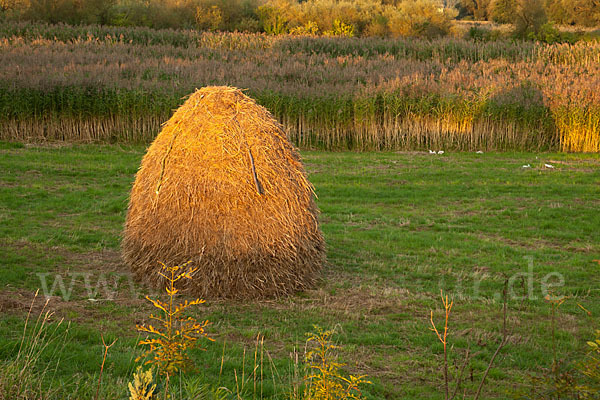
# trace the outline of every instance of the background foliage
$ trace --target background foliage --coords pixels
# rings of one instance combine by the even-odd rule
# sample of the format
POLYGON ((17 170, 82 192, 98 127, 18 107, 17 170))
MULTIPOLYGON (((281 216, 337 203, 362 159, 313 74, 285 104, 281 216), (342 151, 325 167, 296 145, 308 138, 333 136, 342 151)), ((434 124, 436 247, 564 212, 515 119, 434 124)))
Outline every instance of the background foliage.
POLYGON ((597 27, 600 23, 600 3, 596 0, 445 0, 309 0, 305 1, 289 0, 83 0, 0 0, 0 18, 21 21, 40 21, 49 23, 92 24, 123 26, 142 26, 160 29, 167 28, 259 32, 278 34, 287 32, 337 35, 342 34, 379 36, 398 35, 433 37, 451 33, 451 23, 456 18, 464 20, 492 21, 500 23, 514 23, 523 17, 522 9, 539 8, 542 18, 556 24, 586 27, 597 27), (336 20, 338 27, 342 24, 352 27, 345 31, 336 30, 336 20))

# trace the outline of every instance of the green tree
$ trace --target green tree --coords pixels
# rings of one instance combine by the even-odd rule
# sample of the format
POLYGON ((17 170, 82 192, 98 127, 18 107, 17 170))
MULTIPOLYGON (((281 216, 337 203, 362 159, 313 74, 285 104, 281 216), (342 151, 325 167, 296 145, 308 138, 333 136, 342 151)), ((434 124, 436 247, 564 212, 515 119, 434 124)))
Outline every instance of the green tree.
POLYGON ((73 24, 81 23, 80 6, 82 4, 77 4, 73 1, 69 0, 31 0, 30 5, 26 13, 26 18, 29 19, 53 23, 63 22, 73 24))
POLYGON ((116 0, 85 0, 80 3, 82 4, 81 13, 82 22, 88 24, 102 24, 100 25, 108 24, 110 20, 110 12, 112 7, 116 4, 116 0))
POLYGON ((223 14, 220 8, 216 4, 211 6, 197 6, 196 13, 196 23, 197 27, 201 30, 210 30, 215 31, 221 29, 223 21, 223 14))
POLYGON ((262 24, 264 31, 269 34, 275 35, 287 33, 289 28, 290 16, 292 12, 292 3, 286 0, 278 0, 276 1, 271 1, 263 5, 258 8, 258 15, 262 24))
POLYGON ((541 29, 548 21, 547 15, 542 0, 518 0, 516 10, 514 23, 515 27, 514 33, 516 37, 527 38, 540 32, 541 29))
POLYGON ((459 7, 465 10, 468 15, 472 16, 476 20, 487 20, 489 13, 490 0, 460 0, 460 4, 459 7))
POLYGON ((490 4, 490 17, 494 22, 501 23, 511 23, 513 22, 517 6, 516 0, 493 0, 490 4))
POLYGON ((549 20, 557 24, 562 24, 564 25, 573 23, 573 11, 568 8, 570 8, 568 4, 566 4, 565 0, 547 0, 545 6, 547 14, 549 20))
POLYGON ((12 11, 19 7, 21 2, 20 0, 0 0, 0 13, 4 13, 10 11, 12 11))
POLYGON ((453 10, 445 8, 439 2, 432 0, 405 0, 394 7, 388 6, 385 11, 384 15, 388 21, 390 33, 394 36, 409 36, 433 38, 435 37, 444 36, 449 33, 453 21, 457 13, 453 10))
POLYGON ((600 24, 600 0, 571 0, 572 4, 574 21, 576 24, 591 27, 596 26, 600 24))

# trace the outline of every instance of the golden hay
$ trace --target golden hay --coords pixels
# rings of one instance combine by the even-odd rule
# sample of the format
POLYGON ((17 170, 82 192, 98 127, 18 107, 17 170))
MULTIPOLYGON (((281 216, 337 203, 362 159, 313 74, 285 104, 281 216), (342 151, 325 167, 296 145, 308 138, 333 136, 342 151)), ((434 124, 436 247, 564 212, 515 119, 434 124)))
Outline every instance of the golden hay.
POLYGON ((189 261, 198 270, 186 289, 195 295, 205 298, 260 298, 286 295, 311 286, 325 259, 324 241, 318 224, 318 214, 312 185, 308 181, 297 150, 290 144, 282 128, 267 110, 237 89, 229 87, 206 87, 193 93, 165 125, 144 156, 132 189, 122 246, 123 257, 137 278, 156 286, 162 285, 159 262, 174 266, 189 261))

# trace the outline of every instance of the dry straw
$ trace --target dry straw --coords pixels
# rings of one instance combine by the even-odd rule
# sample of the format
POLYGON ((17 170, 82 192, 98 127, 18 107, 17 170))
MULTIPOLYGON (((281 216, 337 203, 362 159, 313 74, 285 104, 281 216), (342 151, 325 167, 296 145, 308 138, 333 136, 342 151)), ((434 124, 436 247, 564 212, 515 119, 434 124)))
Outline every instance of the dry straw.
POLYGON ((325 259, 324 241, 318 223, 318 210, 315 203, 313 188, 308 180, 297 151, 288 140, 283 129, 267 110, 236 88, 226 87, 207 87, 194 92, 164 126, 144 157, 132 189, 122 247, 124 259, 138 278, 155 286, 164 286, 159 274, 159 261, 169 265, 177 265, 191 260, 193 266, 198 268, 188 288, 192 294, 205 298, 260 298, 286 295, 311 286, 325 259))

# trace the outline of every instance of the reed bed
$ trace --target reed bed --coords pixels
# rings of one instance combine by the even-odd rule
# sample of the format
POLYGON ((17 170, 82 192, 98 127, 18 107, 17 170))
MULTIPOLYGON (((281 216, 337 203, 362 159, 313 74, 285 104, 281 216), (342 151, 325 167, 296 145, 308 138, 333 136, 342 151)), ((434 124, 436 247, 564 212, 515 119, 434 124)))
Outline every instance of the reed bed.
POLYGON ((600 52, 600 44, 581 42, 574 45, 508 42, 479 42, 448 38, 431 41, 409 39, 281 37, 236 33, 204 33, 136 28, 72 27, 62 30, 50 25, 0 23, 0 120, 0 139, 34 141, 53 140, 150 142, 158 133, 160 126, 194 89, 209 85, 230 85, 243 88, 287 127, 292 142, 304 148, 372 150, 398 150, 436 148, 467 150, 527 150, 600 151, 600 52))

